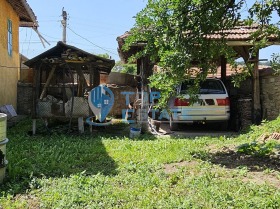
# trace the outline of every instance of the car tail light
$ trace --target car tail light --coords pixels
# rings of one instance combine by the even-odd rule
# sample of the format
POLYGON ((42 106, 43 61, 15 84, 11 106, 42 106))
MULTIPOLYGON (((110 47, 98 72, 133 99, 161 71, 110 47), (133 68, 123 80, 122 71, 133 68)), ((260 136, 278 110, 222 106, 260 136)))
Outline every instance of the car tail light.
POLYGON ((223 99, 216 99, 218 106, 229 106, 230 104, 230 100, 228 96, 227 98, 223 99))
POLYGON ((174 102, 174 106, 189 106, 189 100, 188 99, 184 99, 176 98, 174 102))

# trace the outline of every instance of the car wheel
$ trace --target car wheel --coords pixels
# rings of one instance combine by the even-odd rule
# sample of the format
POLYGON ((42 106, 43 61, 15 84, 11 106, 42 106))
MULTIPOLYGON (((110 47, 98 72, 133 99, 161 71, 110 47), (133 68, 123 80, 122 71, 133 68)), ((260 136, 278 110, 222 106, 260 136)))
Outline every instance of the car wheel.
POLYGON ((178 130, 178 123, 175 123, 173 120, 172 116, 170 116, 170 121, 169 119, 170 125, 170 129, 171 131, 175 131, 178 130))

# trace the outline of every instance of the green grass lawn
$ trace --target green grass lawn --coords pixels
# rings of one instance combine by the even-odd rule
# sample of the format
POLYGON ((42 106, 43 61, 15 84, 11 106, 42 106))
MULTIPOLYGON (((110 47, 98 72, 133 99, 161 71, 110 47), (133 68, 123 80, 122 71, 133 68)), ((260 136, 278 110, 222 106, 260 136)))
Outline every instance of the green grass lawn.
POLYGON ((168 136, 158 137, 150 135, 145 135, 135 139, 128 139, 127 128, 120 124, 116 124, 107 129, 81 135, 74 133, 63 133, 63 128, 58 128, 50 134, 43 131, 35 136, 27 135, 31 128, 31 120, 27 119, 21 122, 16 126, 8 130, 7 157, 8 161, 7 176, 4 182, 0 187, 0 207, 5 209, 14 208, 82 208, 215 208, 280 208, 280 176, 279 141, 269 140, 262 142, 250 143, 256 140, 266 138, 280 132, 280 116, 277 120, 266 122, 260 126, 254 126, 246 133, 231 137, 217 137, 173 138, 168 136))

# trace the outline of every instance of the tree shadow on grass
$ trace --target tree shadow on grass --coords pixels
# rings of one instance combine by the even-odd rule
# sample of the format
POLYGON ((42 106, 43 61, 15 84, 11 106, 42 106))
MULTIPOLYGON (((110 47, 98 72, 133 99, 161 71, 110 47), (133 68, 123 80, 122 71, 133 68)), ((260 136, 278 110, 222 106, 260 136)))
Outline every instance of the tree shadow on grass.
MULTIPOLYGON (((107 175, 116 175, 118 166, 114 159, 110 157, 104 144, 104 139, 109 140, 121 140, 125 137, 129 137, 129 125, 121 124, 117 124, 113 126, 93 128, 93 132, 89 132, 89 127, 86 125, 84 134, 80 134, 76 125, 72 123, 71 130, 68 123, 50 123, 47 128, 43 123, 37 125, 37 131, 35 136, 32 136, 31 127, 31 120, 27 119, 20 124, 8 130, 10 140, 7 146, 7 158, 9 162, 7 169, 7 174, 4 182, 1 186, 1 191, 13 194, 22 194, 28 189, 33 178, 58 178, 67 177, 81 173, 84 175, 94 175, 98 174, 107 175)), ((130 140, 152 140, 156 138, 152 135, 142 135, 130 140)))
POLYGON ((275 157, 263 156, 262 157, 243 154, 230 149, 226 149, 224 150, 211 153, 210 153, 205 156, 197 157, 203 160, 207 160, 212 163, 220 165, 226 168, 233 169, 242 168, 240 167, 245 167, 250 171, 252 172, 257 171, 259 172, 264 171, 268 169, 271 170, 280 171, 280 161, 279 157, 275 157))
POLYGON ((33 178, 56 178, 67 177, 81 173, 85 175, 94 175, 98 174, 105 175, 116 175, 118 166, 114 159, 109 155, 103 142, 103 136, 85 134, 81 135, 75 132, 61 133, 57 131, 53 131, 52 133, 42 132, 34 136, 29 136, 28 131, 18 130, 15 126, 15 130, 9 130, 9 142, 7 145, 7 154, 8 164, 6 172, 6 177, 3 184, 1 186, 1 191, 8 192, 14 194, 24 193, 29 187, 29 185, 33 178))

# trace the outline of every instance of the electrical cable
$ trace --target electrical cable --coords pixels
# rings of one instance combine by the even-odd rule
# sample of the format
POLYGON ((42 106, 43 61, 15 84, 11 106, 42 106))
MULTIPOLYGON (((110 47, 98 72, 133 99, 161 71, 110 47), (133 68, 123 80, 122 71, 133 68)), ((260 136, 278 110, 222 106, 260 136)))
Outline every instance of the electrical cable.
POLYGON ((68 29, 76 35, 83 39, 87 41, 96 47, 97 47, 105 51, 115 55, 119 55, 102 47, 95 44, 91 41, 84 37, 80 35, 74 31, 68 26, 67 27, 68 29))

